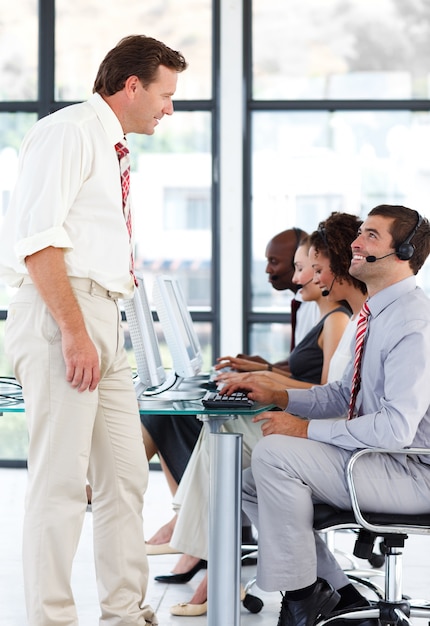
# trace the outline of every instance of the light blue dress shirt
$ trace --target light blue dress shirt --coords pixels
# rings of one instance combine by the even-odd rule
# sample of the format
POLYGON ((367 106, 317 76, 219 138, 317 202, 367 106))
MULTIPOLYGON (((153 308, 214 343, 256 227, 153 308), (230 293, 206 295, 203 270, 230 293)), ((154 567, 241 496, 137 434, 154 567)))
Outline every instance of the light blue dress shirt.
POLYGON ((337 418, 347 416, 352 376, 352 363, 347 367, 342 380, 307 390, 289 390, 289 404, 286 410, 296 415, 311 418, 307 435, 310 439, 335 445, 350 450, 369 447, 399 449, 410 446, 430 447, 430 300, 416 284, 415 276, 411 276, 377 293, 367 301, 371 312, 361 368, 362 382, 356 404, 358 417, 351 420, 337 418))

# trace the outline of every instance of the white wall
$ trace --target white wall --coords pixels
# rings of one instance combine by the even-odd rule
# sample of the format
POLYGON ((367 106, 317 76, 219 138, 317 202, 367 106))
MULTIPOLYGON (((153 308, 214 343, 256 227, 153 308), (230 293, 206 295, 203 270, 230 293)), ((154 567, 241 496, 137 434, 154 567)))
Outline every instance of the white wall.
POLYGON ((243 221, 243 154, 243 88, 242 75, 243 71, 242 18, 242 0, 221 0, 220 121, 221 134, 220 159, 220 239, 221 243, 220 256, 221 288, 221 334, 220 339, 221 355, 234 354, 242 350, 242 307, 243 221))

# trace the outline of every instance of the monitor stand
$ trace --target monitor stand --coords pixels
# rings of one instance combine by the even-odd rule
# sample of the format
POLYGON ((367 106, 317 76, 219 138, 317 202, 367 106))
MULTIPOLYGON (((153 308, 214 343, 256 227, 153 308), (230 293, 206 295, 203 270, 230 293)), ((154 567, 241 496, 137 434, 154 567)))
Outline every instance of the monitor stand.
POLYGON ((148 404, 154 402, 161 403, 159 402, 170 403, 174 401, 199 400, 204 396, 207 390, 200 385, 210 379, 208 374, 203 374, 188 378, 182 378, 175 375, 169 377, 167 381, 161 386, 155 389, 149 390, 148 389, 138 395, 139 402, 143 401, 148 404))
POLYGON ((208 389, 206 385, 211 379, 212 374, 208 371, 207 373, 197 374, 188 378, 183 378, 172 372, 163 384, 158 387, 146 390, 140 382, 135 382, 136 394, 139 402, 145 402, 146 406, 156 402, 160 403, 162 402, 166 404, 181 400, 200 400, 205 394, 208 389))
POLYGON ((143 409, 147 411, 149 409, 158 410, 162 410, 167 408, 176 402, 193 401, 200 401, 206 392, 201 389, 190 390, 187 391, 183 390, 168 390, 159 394, 150 396, 142 395, 138 398, 139 409, 143 409))

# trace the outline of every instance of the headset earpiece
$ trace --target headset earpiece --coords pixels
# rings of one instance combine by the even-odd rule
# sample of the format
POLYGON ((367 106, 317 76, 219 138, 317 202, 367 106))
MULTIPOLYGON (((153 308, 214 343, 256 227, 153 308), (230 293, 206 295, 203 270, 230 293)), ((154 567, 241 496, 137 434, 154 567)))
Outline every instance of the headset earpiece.
POLYGON ((417 222, 415 226, 411 232, 405 240, 400 244, 396 248, 396 254, 399 259, 406 261, 412 258, 415 251, 415 246, 411 242, 412 239, 423 221, 423 217, 416 211, 417 215, 417 222))
POLYGON ((303 231, 299 228, 295 227, 294 226, 292 230, 294 231, 296 238, 296 249, 298 248, 303 235, 303 231))
MULTIPOLYGON (((294 227, 291 229, 294 231, 296 238, 296 244, 295 251, 299 247, 304 231, 303 232, 300 228, 294 227)), ((292 259, 292 267, 295 272, 294 256, 292 259)))

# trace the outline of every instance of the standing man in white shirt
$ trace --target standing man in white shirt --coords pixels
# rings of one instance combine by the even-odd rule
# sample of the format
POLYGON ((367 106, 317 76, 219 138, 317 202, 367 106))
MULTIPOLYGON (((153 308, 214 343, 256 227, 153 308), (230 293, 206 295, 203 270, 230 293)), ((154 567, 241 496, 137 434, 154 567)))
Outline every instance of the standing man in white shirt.
POLYGON ((78 620, 70 582, 72 566, 85 515, 87 476, 93 488, 94 553, 101 611, 100 624, 112 626, 158 624, 152 608, 144 604, 148 574, 142 523, 143 496, 147 483, 148 467, 141 439, 139 412, 124 346, 117 300, 133 295, 132 231, 124 219, 127 194, 121 180, 118 144, 128 153, 125 136, 130 132, 152 135, 162 117, 173 113, 172 99, 179 75, 187 66, 184 56, 151 37, 135 35, 122 39, 102 60, 94 85, 92 97, 85 103, 69 106, 39 121, 24 139, 20 156, 18 180, 0 237, 0 277, 9 284, 19 288, 10 305, 4 342, 18 381, 22 384, 29 430, 28 483, 23 538, 23 559, 27 612, 30 626, 76 626, 78 620))

